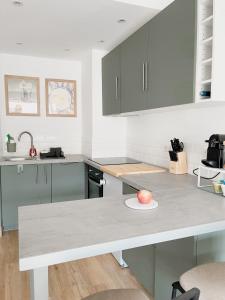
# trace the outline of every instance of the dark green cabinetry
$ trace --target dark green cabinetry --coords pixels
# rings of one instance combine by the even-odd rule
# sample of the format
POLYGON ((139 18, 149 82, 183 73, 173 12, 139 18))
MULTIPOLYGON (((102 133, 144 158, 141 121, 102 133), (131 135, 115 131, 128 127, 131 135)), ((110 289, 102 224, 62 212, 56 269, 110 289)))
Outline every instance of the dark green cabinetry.
POLYGON ((149 46, 147 89, 148 89, 147 104, 146 108, 150 109, 190 103, 193 102, 194 98, 195 49, 196 31, 196 0, 177 0, 156 16, 148 23, 150 39, 149 46))
POLYGON ((102 60, 103 80, 103 115, 109 115, 165 107, 190 103, 194 102, 195 70, 196 30, 196 22, 197 0, 176 0, 111 52, 102 60), (118 102, 115 101, 115 77, 121 73, 121 80, 119 80, 119 92, 118 102))
POLYGON ((85 199, 85 167, 84 163, 63 163, 61 164, 52 164, 52 202, 68 201, 70 200, 85 199))
POLYGON ((148 25, 144 25, 144 26, 127 39, 126 41, 121 44, 121 112, 128 112, 141 110, 146 109, 146 80, 145 82, 146 74, 146 65, 148 52, 149 34, 149 30, 148 25))
POLYGON ((16 166, 5 166, 1 167, 1 178, 2 200, 2 221, 4 230, 16 229, 18 225, 18 207, 20 206, 36 204, 45 203, 51 202, 51 169, 50 165, 20 165, 16 166))
POLYGON ((85 168, 84 163, 65 163, 61 164, 44 164, 1 166, 1 185, 2 207, 2 213, 1 211, 3 230, 17 229, 18 225, 18 207, 28 205, 47 203, 71 200, 81 199, 85 198, 85 168))
POLYGON ((103 115, 117 114, 120 113, 121 105, 121 82, 120 61, 120 47, 117 47, 102 59, 102 85, 103 107, 103 115))

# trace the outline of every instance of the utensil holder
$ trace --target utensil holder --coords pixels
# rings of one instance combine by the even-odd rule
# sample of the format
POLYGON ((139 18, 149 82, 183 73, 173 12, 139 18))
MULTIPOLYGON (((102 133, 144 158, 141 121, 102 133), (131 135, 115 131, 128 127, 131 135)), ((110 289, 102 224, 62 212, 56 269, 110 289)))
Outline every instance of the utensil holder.
POLYGON ((179 175, 186 174, 188 173, 187 160, 187 156, 185 151, 176 153, 177 155, 177 161, 170 161, 169 170, 170 173, 179 175))
POLYGON ((7 143, 7 152, 13 153, 11 152, 16 152, 16 143, 7 143))

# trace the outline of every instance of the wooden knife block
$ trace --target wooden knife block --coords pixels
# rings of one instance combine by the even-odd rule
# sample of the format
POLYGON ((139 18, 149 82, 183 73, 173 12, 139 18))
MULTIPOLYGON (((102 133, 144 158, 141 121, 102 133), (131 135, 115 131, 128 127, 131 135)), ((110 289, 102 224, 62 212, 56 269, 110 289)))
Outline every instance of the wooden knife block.
POLYGON ((179 175, 188 173, 187 161, 187 157, 186 152, 182 151, 184 152, 178 152, 177 155, 178 160, 176 161, 170 161, 169 170, 170 173, 179 175))

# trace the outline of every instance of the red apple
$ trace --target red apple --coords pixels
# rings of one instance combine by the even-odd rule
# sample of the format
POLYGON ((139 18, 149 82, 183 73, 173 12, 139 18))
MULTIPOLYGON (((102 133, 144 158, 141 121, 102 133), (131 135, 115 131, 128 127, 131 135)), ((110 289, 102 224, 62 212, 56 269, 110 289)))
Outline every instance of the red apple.
POLYGON ((146 190, 142 190, 138 192, 137 191, 137 196, 139 203, 144 204, 150 204, 153 200, 152 193, 146 190))

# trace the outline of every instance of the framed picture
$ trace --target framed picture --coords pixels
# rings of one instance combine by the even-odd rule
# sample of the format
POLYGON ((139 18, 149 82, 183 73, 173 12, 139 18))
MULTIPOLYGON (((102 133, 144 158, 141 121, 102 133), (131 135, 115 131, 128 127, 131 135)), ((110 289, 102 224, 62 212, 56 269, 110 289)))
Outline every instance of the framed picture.
POLYGON ((75 117, 76 115, 76 81, 72 80, 48 79, 45 80, 46 88, 46 106, 47 116, 66 117, 75 117))
POLYGON ((10 75, 5 75, 5 92, 6 110, 6 114, 14 116, 40 116, 40 99, 39 82, 39 78, 35 77, 30 77, 10 75))

